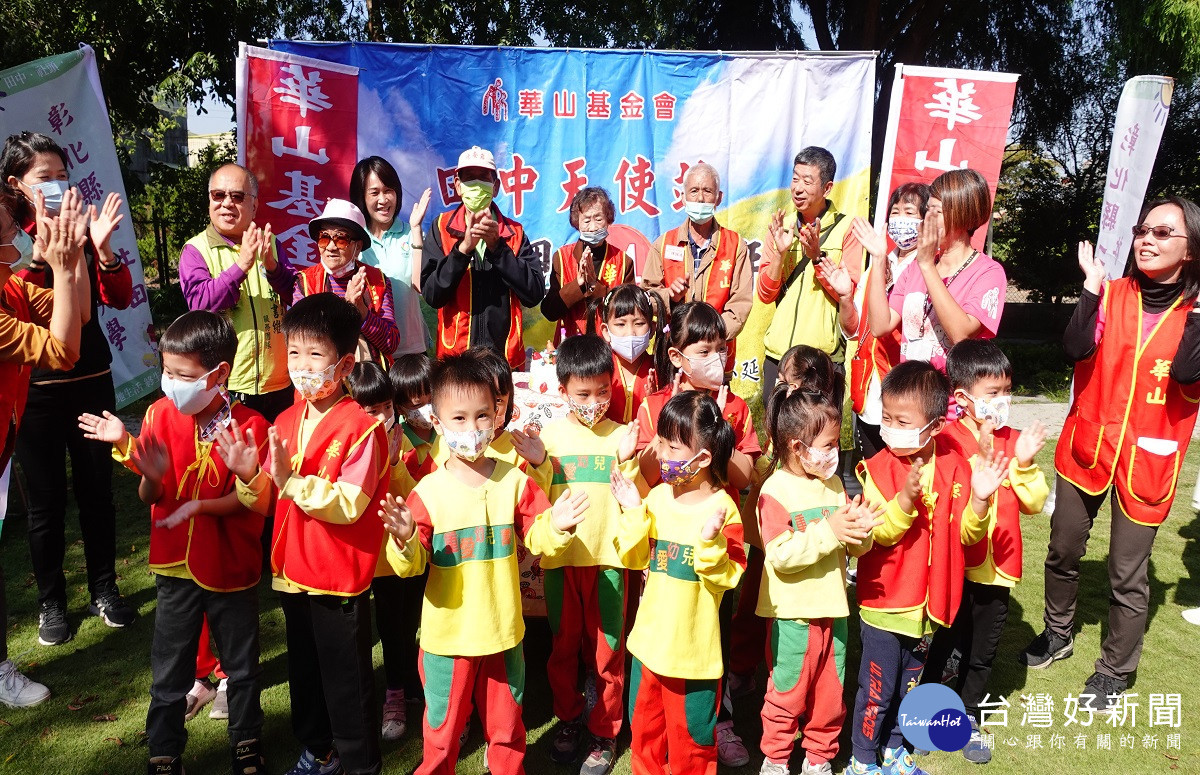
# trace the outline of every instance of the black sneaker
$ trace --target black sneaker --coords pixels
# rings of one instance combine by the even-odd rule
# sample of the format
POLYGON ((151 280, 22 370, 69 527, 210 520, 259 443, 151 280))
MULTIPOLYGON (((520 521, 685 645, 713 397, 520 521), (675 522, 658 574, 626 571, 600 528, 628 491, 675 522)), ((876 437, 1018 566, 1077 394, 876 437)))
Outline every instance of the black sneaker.
POLYGON ((98 593, 91 602, 88 609, 91 614, 101 617, 107 626, 115 628, 121 628, 133 623, 137 617, 137 613, 125 600, 120 594, 117 588, 113 586, 98 593))
POLYGON ((1089 708, 1095 712, 1102 713, 1110 713, 1119 702, 1120 695, 1127 689, 1127 682, 1096 672, 1087 679, 1084 689, 1078 696, 1079 708, 1089 708))
POLYGON ((51 600, 42 603, 40 608, 38 638, 40 644, 47 646, 61 645, 71 640, 73 636, 67 617, 65 604, 55 600, 51 600))
POLYGON ((559 722, 556 727, 554 736, 552 740, 550 754, 551 759, 560 764, 569 764, 576 761, 583 741, 583 725, 579 719, 572 722, 559 722))
POLYGON ((265 775, 266 771, 265 759, 261 754, 259 741, 255 738, 237 743, 232 750, 232 775, 265 775))
POLYGON ((594 738, 588 755, 581 766, 580 775, 608 775, 614 766, 616 755, 615 741, 610 738, 594 738))
POLYGON ((1048 630, 1045 630, 1035 638, 1018 658, 1020 662, 1033 669, 1043 669, 1048 667, 1054 662, 1070 657, 1073 652, 1073 637, 1063 638, 1052 633, 1048 630))
POLYGON ((180 757, 168 758, 170 757, 152 757, 148 763, 147 770, 148 775, 184 775, 185 772, 180 757))

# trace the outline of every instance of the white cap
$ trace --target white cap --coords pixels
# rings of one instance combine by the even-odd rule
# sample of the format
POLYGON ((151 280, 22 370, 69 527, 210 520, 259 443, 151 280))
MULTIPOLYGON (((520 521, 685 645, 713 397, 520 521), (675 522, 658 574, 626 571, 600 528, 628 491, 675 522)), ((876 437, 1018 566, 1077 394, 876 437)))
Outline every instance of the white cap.
POLYGON ((488 169, 492 171, 497 170, 492 152, 477 146, 474 146, 462 152, 459 157, 456 169, 474 167, 488 169))
POLYGON ((370 238, 366 230, 366 225, 364 216, 360 209, 352 203, 343 199, 332 198, 327 201, 323 212, 309 222, 309 233, 312 239, 316 240, 322 225, 327 224, 344 228, 348 231, 353 239, 360 240, 364 248, 370 245, 370 238))

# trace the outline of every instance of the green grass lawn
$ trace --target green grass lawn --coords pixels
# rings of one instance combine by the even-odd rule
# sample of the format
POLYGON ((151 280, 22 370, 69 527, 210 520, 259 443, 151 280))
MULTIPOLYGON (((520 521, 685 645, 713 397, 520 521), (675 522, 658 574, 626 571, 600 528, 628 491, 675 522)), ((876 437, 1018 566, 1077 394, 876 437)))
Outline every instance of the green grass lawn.
MULTIPOLYGON (((1010 698, 1008 729, 999 731, 994 761, 984 771, 992 774, 1049 771, 1117 773, 1200 772, 1200 725, 1194 720, 1200 695, 1190 684, 1200 673, 1196 652, 1200 631, 1180 618, 1182 608, 1200 605, 1200 528, 1189 505, 1200 452, 1193 452, 1183 470, 1181 492, 1171 517, 1160 531, 1151 563, 1151 617, 1140 670, 1131 690, 1140 696, 1136 727, 1121 730, 1097 721, 1089 731, 1086 750, 1075 749, 1076 728, 1062 728, 1062 697, 1079 692, 1093 668, 1106 618, 1108 591, 1104 560, 1108 546, 1108 510, 1101 511, 1083 566, 1075 656, 1044 671, 1027 671, 1014 657, 1041 628, 1043 558, 1049 530, 1045 516, 1025 519, 1025 581, 1014 591, 1010 616, 992 678, 991 692, 1010 698), (1055 726, 1047 730, 1021 727, 1020 694, 1047 693, 1055 699, 1055 726), (1149 727, 1146 709, 1150 693, 1182 693, 1182 728, 1149 727), (1113 751, 1096 750, 1096 732, 1110 732, 1113 751), (1178 751, 1165 748, 1169 731, 1182 735, 1178 751), (1052 748, 1051 734, 1065 734, 1065 749, 1052 748), (1027 735, 1041 734, 1042 749, 1028 747, 1027 735), (1158 735, 1157 749, 1142 747, 1145 735, 1158 735), (1134 748, 1121 747, 1121 734, 1133 734, 1134 748)), ((147 751, 143 734, 150 681, 149 652, 155 604, 153 578, 147 569, 146 510, 136 498, 134 476, 118 467, 116 482, 118 517, 118 569, 122 591, 142 614, 137 623, 123 631, 108 629, 98 618, 82 618, 87 604, 82 547, 70 515, 66 566, 72 623, 79 627, 74 641, 57 648, 39 646, 36 637, 36 592, 29 564, 22 507, 17 492, 0 543, 9 601, 10 653, 32 677, 52 687, 53 697, 39 707, 19 711, 0 706, 0 773, 136 773, 144 770, 147 751)), ((264 588, 262 621, 263 705, 266 713, 265 746, 271 772, 284 772, 300 753, 289 726, 283 620, 274 595, 264 588)), ((550 762, 546 752, 552 720, 545 670, 547 631, 543 622, 533 622, 527 638, 528 680, 525 711, 530 743, 526 766, 533 773, 570 773, 550 762)), ((225 723, 201 715, 190 722, 186 766, 192 775, 229 772, 225 723)), ((385 773, 410 773, 420 758, 419 719, 413 717, 406 740, 384 746, 385 773)), ((752 762, 740 773, 755 774, 762 759, 757 754, 759 696, 747 698, 738 709, 737 722, 752 751, 752 762)), ((920 762, 934 775, 981 771, 956 754, 937 753, 920 762)), ((459 772, 483 773, 482 738, 476 721, 459 772)), ((852 703, 858 663, 857 623, 851 623, 852 642, 847 667, 847 700, 852 703)), ((624 752, 615 771, 629 773, 629 755, 624 752)), ((382 671, 376 647, 376 684, 382 696, 382 671)), ((1039 457, 1043 467, 1051 466, 1051 449, 1039 457)))

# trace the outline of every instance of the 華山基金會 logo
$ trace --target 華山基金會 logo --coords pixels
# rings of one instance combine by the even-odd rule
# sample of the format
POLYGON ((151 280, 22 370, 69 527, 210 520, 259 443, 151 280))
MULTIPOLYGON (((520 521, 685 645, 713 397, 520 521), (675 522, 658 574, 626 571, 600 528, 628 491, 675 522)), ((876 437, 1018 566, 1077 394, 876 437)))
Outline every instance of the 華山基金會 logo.
POLYGON ((910 690, 901 703, 898 715, 902 733, 911 744, 920 749, 950 752, 962 750, 969 742, 971 731, 971 724, 962 700, 953 690, 943 684, 921 684, 910 690))

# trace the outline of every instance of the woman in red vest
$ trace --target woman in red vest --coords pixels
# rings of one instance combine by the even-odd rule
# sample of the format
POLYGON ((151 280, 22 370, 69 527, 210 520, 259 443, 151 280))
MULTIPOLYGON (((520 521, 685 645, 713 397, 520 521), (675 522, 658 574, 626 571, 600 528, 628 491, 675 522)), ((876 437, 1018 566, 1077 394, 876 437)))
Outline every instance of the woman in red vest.
MULTIPOLYGON (((50 289, 36 287, 14 275, 16 271, 33 260, 34 242, 13 217, 14 203, 10 195, 0 191, 0 471, 7 470, 24 407, 33 367, 63 370, 73 367, 78 358, 81 326, 90 315, 90 282, 85 262, 81 261, 86 222, 77 190, 71 188, 63 196, 59 217, 50 218, 45 215, 45 197, 40 191, 34 194, 40 258, 53 270, 54 286, 50 289)), ((35 706, 49 697, 50 690, 24 676, 7 656, 7 612, 2 570, 0 566, 0 703, 12 707, 35 706)), ((0 502, 0 529, 7 501, 0 502)))
POLYGON ((1075 362, 1073 399, 1055 454, 1057 484, 1048 555, 1045 564, 1045 629, 1026 649, 1021 659, 1031 668, 1043 668, 1072 654, 1080 562, 1093 522, 1106 495, 1112 490, 1111 540, 1107 564, 1111 589, 1108 628, 1095 669, 1079 696, 1080 703, 1102 711, 1117 706, 1139 661, 1147 621, 1149 597, 1148 562, 1157 530, 1171 510, 1178 476, 1195 423, 1200 387, 1200 208, 1189 200, 1171 197, 1146 204, 1133 233, 1134 267, 1127 277, 1108 282, 1104 265, 1094 256, 1091 243, 1079 243, 1079 262, 1085 276, 1081 297, 1063 338, 1065 353, 1075 362))
POLYGON ((615 206, 606 190, 594 185, 581 190, 572 200, 569 210, 570 225, 580 233, 580 240, 562 247, 553 255, 549 288, 541 304, 541 312, 548 320, 561 321, 553 337, 556 345, 565 337, 588 332, 588 309, 594 301, 603 299, 611 287, 635 281, 633 259, 606 241, 608 230, 615 218, 615 206))
POLYGON ((307 296, 323 292, 332 292, 355 305, 362 317, 362 324, 358 360, 368 360, 378 363, 385 369, 390 366, 390 358, 399 344, 400 335, 394 319, 392 290, 389 281, 378 268, 364 264, 359 257, 365 247, 371 244, 365 225, 365 217, 359 208, 346 200, 330 199, 321 215, 309 222, 309 232, 318 249, 319 262, 298 273, 293 303, 307 296))

